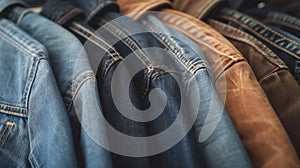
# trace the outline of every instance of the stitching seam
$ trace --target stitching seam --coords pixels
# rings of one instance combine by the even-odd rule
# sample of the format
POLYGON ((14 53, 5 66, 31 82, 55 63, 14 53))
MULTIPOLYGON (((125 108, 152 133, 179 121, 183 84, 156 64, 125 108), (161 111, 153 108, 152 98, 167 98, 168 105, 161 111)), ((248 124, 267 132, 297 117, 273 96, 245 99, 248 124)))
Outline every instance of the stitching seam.
POLYGON ((27 117, 27 114, 20 113, 16 112, 9 111, 1 109, 0 108, 0 112, 4 113, 18 116, 23 117, 27 117))
POLYGON ((104 50, 114 59, 117 59, 112 55, 114 54, 110 52, 112 51, 110 51, 106 48, 97 42, 87 36, 81 32, 71 27, 68 28, 73 31, 87 39, 89 41, 96 45, 104 50))
POLYGON ((231 21, 241 25, 243 27, 247 29, 258 36, 271 44, 276 47, 279 48, 284 51, 288 53, 298 59, 300 59, 300 57, 299 57, 290 51, 278 45, 266 38, 255 31, 247 25, 243 24, 245 23, 240 23, 240 22, 233 19, 229 17, 225 16, 220 16, 223 17, 225 19, 227 19, 231 21))
MULTIPOLYGON (((300 46, 300 43, 297 42, 286 37, 280 33, 275 31, 271 29, 265 25, 257 21, 256 21, 252 18, 244 14, 239 13, 241 12, 234 11, 232 12, 237 13, 244 17, 245 17, 250 20, 256 24, 261 26, 265 28, 265 29, 270 31, 275 34, 287 40, 288 41, 289 41, 296 44, 296 45, 300 46)), ((227 16, 226 12, 225 14, 221 15, 221 17, 225 16, 227 19, 228 17, 235 20, 243 24, 244 26, 245 24, 248 28, 249 26, 243 22, 241 22, 237 19, 229 16, 227 16)), ((233 10, 228 10, 231 11, 233 10)))
MULTIPOLYGON (((87 29, 82 26, 81 25, 74 22, 73 24, 79 28, 81 28, 81 30, 85 30, 83 31, 87 32, 93 36, 97 39, 104 43, 106 45, 111 49, 117 54, 119 58, 123 59, 123 57, 121 57, 119 53, 115 50, 116 49, 104 40, 98 36, 94 33, 87 29)), ((115 59, 113 56, 112 57, 115 59)))
POLYGON ((78 10, 79 9, 76 8, 72 9, 72 10, 68 12, 59 19, 57 21, 58 24, 62 23, 60 22, 62 21, 67 17, 74 13, 78 11, 78 10))
POLYGON ((238 29, 232 28, 226 25, 224 25, 216 21, 212 20, 211 19, 211 23, 217 25, 218 27, 225 28, 223 29, 222 29, 221 33, 228 37, 239 41, 251 46, 257 50, 260 53, 271 62, 276 65, 280 64, 280 66, 283 66, 287 68, 281 60, 280 62, 280 60, 276 54, 266 46, 259 41, 255 40, 254 37, 251 36, 243 32, 238 29), (247 38, 240 38, 228 32, 228 31, 232 31, 239 34, 241 36, 247 38), (231 30, 225 30, 228 29, 231 28, 231 30))
MULTIPOLYGON (((133 40, 125 33, 119 28, 115 25, 110 22, 109 23, 106 19, 102 19, 106 24, 107 22, 107 26, 109 26, 110 24, 110 26, 115 28, 120 34, 124 38, 128 39, 131 43, 128 44, 131 45, 137 48, 138 50, 144 57, 149 63, 150 65, 149 65, 145 63, 145 64, 147 67, 148 68, 150 67, 148 66, 152 66, 150 62, 151 62, 147 56, 142 50, 142 48, 138 46, 134 40, 133 40)), ((145 61, 141 58, 143 61, 143 62, 145 61)))
POLYGON ((5 136, 4 140, 3 141, 0 147, 0 149, 2 149, 9 136, 11 132, 13 127, 14 127, 14 123, 8 122, 6 122, 6 126, 4 130, 0 139, 4 138, 2 137, 5 136), (10 127, 8 133, 5 135, 4 134, 5 130, 6 132, 7 127, 10 127))

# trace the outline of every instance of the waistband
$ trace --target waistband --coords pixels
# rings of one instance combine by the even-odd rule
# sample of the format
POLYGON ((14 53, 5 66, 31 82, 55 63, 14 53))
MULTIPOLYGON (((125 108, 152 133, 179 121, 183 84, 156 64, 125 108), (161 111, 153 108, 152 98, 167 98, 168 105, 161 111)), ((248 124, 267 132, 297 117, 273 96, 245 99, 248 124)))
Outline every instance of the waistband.
POLYGON ((279 49, 289 54, 298 59, 300 59, 300 44, 297 42, 272 29, 260 22, 246 15, 231 9, 225 8, 221 11, 221 18, 229 21, 239 25, 253 33, 279 49))

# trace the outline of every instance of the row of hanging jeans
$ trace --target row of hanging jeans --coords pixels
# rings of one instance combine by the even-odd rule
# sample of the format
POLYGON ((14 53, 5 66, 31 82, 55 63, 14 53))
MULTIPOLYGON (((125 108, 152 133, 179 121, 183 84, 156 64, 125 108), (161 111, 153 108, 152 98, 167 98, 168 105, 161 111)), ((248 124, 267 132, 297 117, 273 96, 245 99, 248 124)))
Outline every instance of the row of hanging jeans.
MULTIPOLYGON (((168 167, 172 168, 225 167, 300 167, 299 157, 300 153, 300 58, 300 19, 287 13, 267 2, 232 0, 190 0, 142 0, 49 0, 43 3, 41 14, 33 12, 24 0, 0 0, 0 159, 0 167, 63 167, 103 168, 124 167, 137 168, 168 167)), ((35 5, 42 1, 29 0, 35 5)))

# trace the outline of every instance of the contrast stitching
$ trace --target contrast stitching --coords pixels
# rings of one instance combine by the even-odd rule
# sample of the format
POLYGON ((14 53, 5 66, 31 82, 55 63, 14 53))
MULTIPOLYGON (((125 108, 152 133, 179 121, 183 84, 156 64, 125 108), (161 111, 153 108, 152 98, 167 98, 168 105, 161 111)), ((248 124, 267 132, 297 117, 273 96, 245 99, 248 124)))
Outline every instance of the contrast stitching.
POLYGON ((159 41, 160 41, 160 43, 164 45, 169 51, 171 51, 172 54, 176 60, 178 60, 179 63, 188 71, 189 71, 189 69, 186 64, 184 64, 180 58, 178 58, 176 54, 173 50, 174 49, 172 49, 166 44, 167 43, 163 41, 160 37, 161 36, 159 36, 155 33, 151 32, 152 35, 159 41))
MULTIPOLYGON (((283 65, 278 66, 278 64, 276 63, 278 63, 282 64, 281 60, 280 62, 276 60, 278 59, 274 58, 270 58, 257 46, 252 42, 246 39, 240 38, 234 36, 228 35, 224 33, 224 35, 228 37, 244 43, 248 45, 253 47, 254 48, 268 60, 279 67, 279 68, 283 68, 279 66, 283 66, 283 65), (274 61, 271 59, 275 59, 274 61)), ((287 69, 287 68, 285 65, 284 68, 287 69)), ((267 50, 266 47, 265 49, 267 50)), ((272 55, 271 52, 270 54, 272 55)))
MULTIPOLYGON (((12 125, 9 125, 8 122, 6 124, 6 128, 9 126, 10 127, 9 131, 6 135, 5 138, 2 143, 0 147, 1 150, 3 146, 7 140, 11 132, 13 127, 14 127, 14 126, 13 122, 12 125)), ((2 137, 1 136, 1 138, 2 138, 2 137)))
MULTIPOLYGON (((37 57, 37 56, 33 54, 37 54, 36 49, 37 51, 37 47, 35 46, 29 45, 29 48, 28 45, 26 46, 22 45, 25 43, 27 44, 34 41, 27 39, 27 37, 21 37, 24 39, 21 39, 20 34, 19 32, 10 30, 4 30, 4 32, 2 28, 0 28, 0 36, 4 38, 5 40, 6 41, 15 47, 21 50, 22 52, 31 57, 37 57), (17 34, 18 37, 14 37, 10 36, 13 34, 13 35, 17 34)), ((8 26, 8 28, 11 28, 11 26, 8 26)), ((33 44, 36 45, 36 43, 33 44)))
POLYGON ((0 109, 0 112, 4 113, 18 116, 23 117, 27 117, 27 114, 20 113, 16 112, 7 111, 7 110, 0 109))
MULTIPOLYGON (((133 48, 126 42, 116 34, 107 28, 104 27, 104 29, 105 29, 112 34, 121 41, 124 43, 122 44, 125 44, 134 54, 137 58, 139 58, 140 61, 145 65, 147 69, 151 69, 150 68, 151 65, 147 65, 147 63, 145 63, 143 59, 139 56, 133 48)), ((141 50, 142 49, 138 48, 137 50, 141 50)), ((141 51, 139 52, 143 53, 141 51)))
MULTIPOLYGON (((171 52, 172 54, 186 70, 190 72, 190 68, 183 62, 182 61, 176 54, 173 49, 169 48, 171 47, 167 45, 166 42, 165 42, 160 38, 164 38, 169 41, 167 42, 174 47, 178 52, 180 52, 180 56, 182 56, 185 54, 181 52, 181 50, 179 50, 175 44, 173 44, 169 38, 158 30, 152 26, 150 27, 147 22, 145 21, 146 26, 148 25, 149 30, 150 29, 154 29, 154 31, 159 31, 157 32, 151 32, 156 39, 162 43, 160 44, 163 44, 169 51, 173 51, 171 52)), ((192 67, 195 71, 195 68, 197 68, 197 65, 196 67, 189 59, 187 60, 186 60, 192 67)))
POLYGON ((106 62, 104 66, 106 66, 105 69, 104 74, 103 72, 103 76, 102 74, 100 79, 99 77, 99 86, 102 86, 104 80, 103 79, 107 74, 113 64, 117 62, 118 61, 110 60, 106 62))
MULTIPOLYGON (((148 86, 149 88, 150 83, 150 79, 148 77, 148 71, 146 70, 144 70, 144 75, 143 88, 141 94, 143 97, 146 95, 149 89, 148 86)), ((151 73, 150 71, 149 73, 151 73)))
POLYGON ((280 23, 284 23, 288 24, 297 29, 299 29, 300 23, 300 19, 297 18, 292 16, 281 13, 275 12, 270 12, 265 20, 267 21, 267 20, 280 23))
MULTIPOLYGON (((267 30, 285 39, 286 40, 292 42, 290 43, 294 43, 299 46, 300 46, 300 43, 297 42, 286 37, 280 33, 273 30, 263 24, 260 23, 256 21, 250 17, 248 16, 244 16, 247 17, 251 20, 251 22, 257 23, 255 24, 262 26, 260 27, 264 27, 267 30)), ((243 22, 242 22, 237 19, 223 14, 224 15, 220 15, 222 18, 230 20, 238 24, 240 23, 248 27, 250 26, 248 25, 243 22)), ((251 26, 250 28, 252 29, 251 26)))
POLYGON ((263 21, 267 23, 272 23, 279 24, 292 28, 300 31, 300 28, 292 24, 285 22, 283 22, 275 20, 274 20, 267 19, 263 21))
POLYGON ((274 46, 281 49, 282 50, 288 53, 298 59, 300 59, 300 57, 296 55, 290 51, 278 45, 266 38, 255 31, 247 25, 243 23, 240 23, 240 22, 233 19, 229 17, 225 16, 220 16, 222 17, 236 23, 241 25, 243 27, 247 29, 261 38, 265 40, 274 46))
POLYGON ((74 22, 74 23, 72 24, 77 25, 78 28, 82 28, 80 29, 85 31, 86 32, 87 32, 93 36, 97 39, 104 43, 105 44, 110 48, 122 59, 123 59, 120 55, 115 49, 115 48, 108 43, 104 40, 98 36, 94 33, 87 29, 82 26, 81 25, 74 22))
POLYGON ((104 73, 103 74, 104 78, 106 76, 109 70, 112 65, 113 64, 117 62, 118 61, 116 61, 110 60, 112 61, 107 61, 105 64, 106 68, 104 73))
POLYGON ((59 19, 58 18, 57 23, 61 23, 61 21, 62 21, 68 16, 69 16, 74 13, 78 11, 78 10, 79 9, 75 8, 71 10, 64 15, 59 19))
POLYGON ((123 36, 124 37, 128 39, 137 49, 139 49, 138 51, 142 52, 141 53, 148 62, 151 62, 147 56, 143 51, 141 47, 137 45, 135 41, 130 38, 130 36, 129 36, 125 33, 119 28, 115 25, 105 19, 101 19, 107 24, 108 27, 110 25, 120 32, 123 36))
POLYGON ((157 76, 160 75, 164 74, 160 71, 157 72, 153 73, 150 78, 153 79, 157 76))
MULTIPOLYGON (((241 57, 237 52, 236 49, 229 47, 226 45, 222 45, 224 44, 220 41, 216 40, 215 39, 208 36, 207 39, 197 38, 193 37, 192 33, 188 32, 189 37, 191 38, 199 44, 204 46, 216 53, 217 53, 230 59, 236 61, 237 59, 241 59, 242 55, 241 57), (224 49, 229 52, 224 52, 220 50, 215 47, 214 48, 214 44, 215 46, 220 45, 222 46, 219 48, 224 48, 224 49), (238 57, 235 55, 239 55, 238 57), (209 45, 210 44, 212 45, 209 45), (231 51, 233 52, 230 52, 231 51)), ((168 25, 177 30, 181 31, 182 29, 170 24, 166 23, 168 25)))
POLYGON ((185 60, 186 61, 193 67, 191 68, 195 68, 195 66, 185 54, 173 43, 171 39, 160 30, 151 23, 147 22, 149 21, 144 21, 145 23, 151 25, 151 27, 167 39, 168 39, 169 43, 173 45, 173 47, 177 49, 179 52, 181 57, 182 56, 185 60))
POLYGON ((101 48, 107 52, 105 53, 107 53, 114 59, 116 59, 111 52, 112 51, 110 51, 100 44, 87 36, 81 32, 71 27, 69 27, 69 29, 84 37, 89 41, 101 48))
MULTIPOLYGON (((6 132, 6 130, 8 126, 7 123, 4 128, 0 137, 0 139, 1 141, 3 137, 5 132, 6 132)), ((0 147, 0 149, 1 149, 1 148, 0 147)))
POLYGON ((9 105, 5 104, 0 104, 0 106, 2 106, 10 108, 18 109, 23 110, 27 110, 27 108, 25 108, 14 106, 9 105))
POLYGON ((233 31, 246 38, 240 38, 228 32, 230 30, 226 30, 226 29, 230 28, 229 26, 221 23, 214 20, 210 20, 211 23, 217 25, 218 27, 225 28, 225 30, 224 30, 223 28, 221 33, 230 38, 237 40, 253 47, 264 56, 268 60, 277 65, 278 65, 279 62, 280 66, 283 66, 287 68, 282 61, 278 58, 275 57, 278 57, 275 53, 266 46, 259 41, 255 39, 251 36, 245 33, 238 29, 233 28, 232 27, 230 31, 233 31), (258 46, 259 44, 260 46, 260 47, 258 46), (260 48, 261 47, 263 48, 260 48))
MULTIPOLYGON (((300 45, 300 43, 297 42, 288 38, 287 38, 283 35, 282 34, 271 29, 265 25, 261 23, 256 21, 252 18, 244 14, 239 13, 241 12, 233 11, 234 12, 239 14, 243 16, 243 17, 247 17, 249 19, 253 22, 261 26, 275 34, 285 39, 298 45, 299 47, 300 45)), ((226 17, 225 19, 229 18, 232 19, 233 19, 247 26, 248 28, 249 26, 244 23, 239 21, 238 19, 227 16, 226 15, 228 14, 224 14, 220 16, 222 17, 226 17)))
POLYGON ((81 82, 85 82, 86 80, 87 79, 94 78, 94 75, 92 71, 87 71, 89 72, 85 72, 78 75, 75 79, 70 82, 72 83, 68 88, 66 94, 67 95, 73 95, 74 91, 74 90, 78 90, 76 88, 78 87, 81 82))
MULTIPOLYGON (((111 46, 108 44, 102 39, 87 29, 78 24, 74 22, 73 21, 73 26, 74 26, 80 30, 88 34, 90 35, 88 36, 94 37, 102 42, 106 45, 107 45, 108 48, 114 50, 119 57, 119 53, 115 50, 113 46, 111 46)), ((92 40, 91 38, 84 34, 83 35, 80 31, 80 35, 81 33, 83 37, 84 36, 87 40, 92 40)), ((109 49, 105 49, 105 51, 108 51, 106 52, 111 53, 110 56, 114 59, 116 58, 112 55, 114 54, 109 51, 107 50, 109 49)), ((101 45, 100 47, 102 48, 103 46, 99 42, 95 42, 100 45, 101 45)))
POLYGON ((72 102, 76 96, 78 92, 79 89, 84 85, 86 81, 90 80, 94 80, 95 79, 94 75, 93 77, 89 76, 91 77, 88 77, 84 79, 81 81, 80 81, 73 85, 66 95, 67 95, 66 98, 67 99, 71 99, 71 101, 70 101, 68 106, 67 104, 67 108, 68 112, 70 111, 72 106, 72 102))
POLYGON ((192 28, 202 29, 200 30, 204 33, 201 34, 202 37, 200 38, 199 36, 195 37, 194 36, 192 32, 186 28, 184 28, 183 29, 182 24, 179 26, 174 25, 174 23, 167 18, 171 18, 169 17, 164 17, 160 16, 160 17, 164 22, 166 24, 177 30, 181 31, 182 32, 188 32, 189 36, 196 41, 197 41, 198 44, 201 44, 205 46, 215 52, 231 59, 237 60, 236 59, 240 59, 239 57, 241 57, 238 50, 235 48, 227 45, 223 45, 223 42, 206 34, 212 34, 205 29, 199 28, 199 26, 196 26, 193 24, 192 28), (228 52, 222 51, 213 46, 212 45, 221 45, 223 46, 220 48, 224 48, 229 51, 235 51, 233 52, 228 52), (238 57, 236 56, 234 55, 238 55, 238 57), (213 44, 211 45, 208 44, 213 44))
POLYGON ((7 38, 1 34, 0 33, 1 38, 2 36, 4 40, 7 41, 7 42, 20 50, 25 54, 31 57, 35 58, 37 57, 31 54, 33 53, 29 53, 31 52, 25 50, 25 49, 20 47, 20 46, 16 44, 12 41, 9 40, 9 38, 7 38))

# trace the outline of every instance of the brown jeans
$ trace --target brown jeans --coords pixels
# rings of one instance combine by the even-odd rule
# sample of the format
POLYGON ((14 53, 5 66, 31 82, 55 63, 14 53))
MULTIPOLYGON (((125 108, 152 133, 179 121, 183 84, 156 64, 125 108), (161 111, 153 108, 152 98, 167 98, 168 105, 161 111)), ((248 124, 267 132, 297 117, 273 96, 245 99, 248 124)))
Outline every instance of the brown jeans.
MULTIPOLYGON (((253 162, 256 167, 299 167, 299 161, 295 151, 282 125, 267 98, 267 97, 246 60, 236 48, 218 32, 205 23, 186 14, 170 9, 163 9, 162 11, 168 13, 167 15, 161 14, 156 16, 167 25, 179 30, 199 44, 214 72, 216 88, 221 97, 225 102, 225 106, 253 162)), ((145 6, 155 1, 148 0, 142 2, 135 0, 118 0, 122 11, 126 14, 130 14, 130 16, 138 16, 131 12, 146 12, 145 8, 140 7, 141 11, 131 11, 131 5, 139 6, 145 6)), ((157 8, 151 8, 153 10, 162 8, 158 5, 157 8)))

